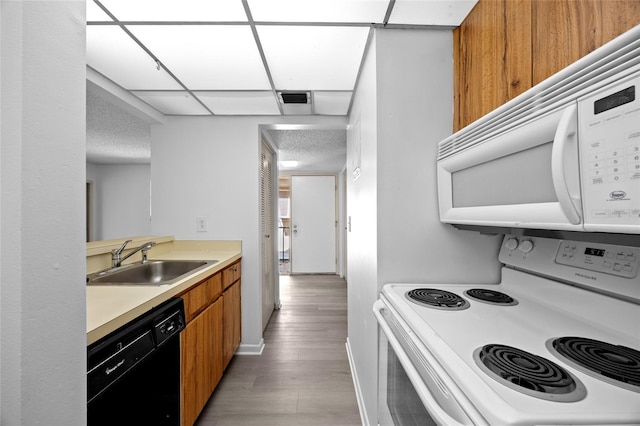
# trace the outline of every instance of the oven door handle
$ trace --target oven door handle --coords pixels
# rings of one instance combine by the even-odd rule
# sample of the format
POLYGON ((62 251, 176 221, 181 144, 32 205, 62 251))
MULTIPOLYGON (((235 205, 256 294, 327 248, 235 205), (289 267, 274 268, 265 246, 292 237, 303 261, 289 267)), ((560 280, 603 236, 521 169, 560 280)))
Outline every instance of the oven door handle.
POLYGON ((387 308, 381 300, 377 300, 374 304, 374 313, 380 326, 385 334, 395 353, 405 370, 408 376, 429 413, 438 424, 449 426, 467 426, 473 423, 462 423, 452 417, 440 406, 422 380, 418 379, 420 376, 418 372, 415 368, 383 316, 381 311, 387 308))

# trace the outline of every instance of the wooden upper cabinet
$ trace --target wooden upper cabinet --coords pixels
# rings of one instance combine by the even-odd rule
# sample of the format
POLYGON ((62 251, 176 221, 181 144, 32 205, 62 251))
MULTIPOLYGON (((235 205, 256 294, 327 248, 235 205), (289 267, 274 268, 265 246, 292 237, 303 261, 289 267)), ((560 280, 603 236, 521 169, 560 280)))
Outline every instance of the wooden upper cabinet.
POLYGON ((640 0, 546 0, 532 2, 533 32, 533 85, 542 81, 621 34, 640 23, 640 0))
POLYGON ((494 0, 486 1, 480 0, 462 24, 454 32, 454 129, 457 130, 474 121, 529 88, 531 80, 531 0, 494 0))
POLYGON ((513 98, 619 35, 640 23, 640 0, 480 0, 454 34, 454 131, 459 130, 513 98))

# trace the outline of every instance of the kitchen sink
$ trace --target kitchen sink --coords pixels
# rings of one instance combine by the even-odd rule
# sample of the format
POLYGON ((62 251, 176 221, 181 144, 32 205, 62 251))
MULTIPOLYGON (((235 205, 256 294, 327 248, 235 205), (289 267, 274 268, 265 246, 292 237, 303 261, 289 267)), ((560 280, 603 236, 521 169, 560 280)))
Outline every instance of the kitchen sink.
POLYGON ((156 286, 165 285, 171 285, 177 282, 185 275, 190 274, 218 262, 217 260, 202 261, 180 260, 150 260, 144 263, 139 262, 132 264, 114 268, 88 275, 87 280, 87 285, 152 285, 156 286))

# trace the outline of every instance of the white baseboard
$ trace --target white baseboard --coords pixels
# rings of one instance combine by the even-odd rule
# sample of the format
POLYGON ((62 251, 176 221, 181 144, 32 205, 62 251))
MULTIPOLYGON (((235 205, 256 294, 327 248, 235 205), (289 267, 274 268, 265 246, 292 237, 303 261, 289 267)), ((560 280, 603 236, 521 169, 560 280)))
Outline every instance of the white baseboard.
POLYGON ((349 338, 347 338, 346 344, 346 348, 353 381, 357 399, 358 406, 362 423, 363 426, 371 426, 366 412, 361 388, 358 380, 358 376, 353 359, 352 353, 351 351, 349 338))
POLYGON ((261 339, 258 344, 249 344, 241 343, 238 349, 234 355, 261 355, 263 351, 265 346, 264 339, 261 339))

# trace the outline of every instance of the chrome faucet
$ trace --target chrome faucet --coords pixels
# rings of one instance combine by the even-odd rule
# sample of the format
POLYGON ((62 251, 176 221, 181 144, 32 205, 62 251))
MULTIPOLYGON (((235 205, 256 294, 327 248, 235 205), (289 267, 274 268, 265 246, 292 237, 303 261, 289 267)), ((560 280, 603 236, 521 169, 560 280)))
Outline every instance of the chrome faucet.
POLYGON ((120 267, 123 261, 127 259, 137 252, 142 251, 142 263, 147 263, 147 253, 152 247, 156 245, 156 241, 151 241, 144 244, 134 249, 123 257, 122 258, 122 253, 129 242, 133 240, 126 240, 119 249, 112 250, 112 267, 120 267))

